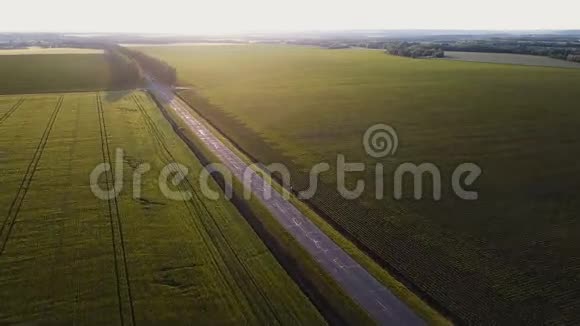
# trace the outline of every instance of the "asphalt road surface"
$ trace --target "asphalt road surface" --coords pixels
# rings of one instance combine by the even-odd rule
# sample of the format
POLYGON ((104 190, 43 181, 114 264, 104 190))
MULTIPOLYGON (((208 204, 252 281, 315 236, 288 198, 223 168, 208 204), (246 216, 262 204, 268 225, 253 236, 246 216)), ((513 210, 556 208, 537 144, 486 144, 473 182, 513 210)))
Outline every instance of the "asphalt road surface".
MULTIPOLYGON (((386 325, 421 325, 426 324, 416 314, 336 244, 290 202, 285 200, 277 190, 271 188, 260 175, 252 174, 251 183, 246 185, 250 187, 254 196, 261 199, 263 203, 278 221, 316 260, 352 298, 356 302, 379 324, 386 325), (266 195, 268 190, 271 190, 271 196, 266 195)), ((149 86, 149 90, 159 101, 175 111, 188 124, 191 129, 215 154, 232 172, 239 180, 243 180, 243 175, 248 165, 223 143, 202 123, 191 114, 191 108, 174 94, 171 89, 152 81, 149 86)))

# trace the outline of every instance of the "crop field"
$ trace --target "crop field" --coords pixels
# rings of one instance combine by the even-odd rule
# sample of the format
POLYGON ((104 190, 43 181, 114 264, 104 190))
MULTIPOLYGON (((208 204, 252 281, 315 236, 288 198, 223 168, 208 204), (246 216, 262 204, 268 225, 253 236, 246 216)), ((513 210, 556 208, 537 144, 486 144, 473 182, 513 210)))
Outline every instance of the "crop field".
POLYGON ((150 44, 142 43, 125 43, 120 45, 124 47, 155 47, 162 46, 160 47, 173 46, 213 46, 234 45, 232 46, 239 45, 247 45, 244 43, 237 43, 217 42, 197 42, 193 43, 169 43, 171 44, 163 43, 148 43, 150 44))
POLYGON ((561 60, 548 57, 529 55, 505 53, 489 53, 471 52, 449 51, 445 51, 445 59, 453 60, 488 63, 507 64, 533 66, 558 67, 561 68, 580 68, 580 63, 576 62, 561 60))
POLYGON ((103 90, 111 88, 112 71, 103 54, 39 54, 17 55, 0 55, 0 70, 2 74, 0 81, 0 94, 15 94, 36 93, 78 91, 103 90))
POLYGON ((323 185, 311 202, 328 215, 329 220, 390 268, 398 272, 460 321, 471 323, 497 322, 572 323, 579 320, 580 288, 580 222, 577 218, 580 207, 580 198, 575 190, 580 181, 580 168, 575 157, 580 148, 577 132, 580 122, 580 70, 437 60, 416 60, 385 55, 379 51, 337 50, 275 45, 250 45, 246 46, 192 46, 139 48, 176 66, 182 84, 193 88, 179 93, 200 113, 249 154, 264 163, 283 162, 292 170, 295 189, 302 189, 307 184, 309 167, 319 162, 328 162, 335 167, 337 153, 344 154, 348 162, 364 162, 369 168, 363 173, 351 173, 346 181, 351 187, 358 177, 366 181, 365 194, 356 201, 346 201, 336 193, 336 170, 323 174, 323 185), (432 162, 439 167, 442 177, 442 199, 434 201, 428 189, 423 200, 412 200, 413 190, 407 187, 403 201, 392 197, 392 171, 402 162, 432 162), (384 122, 396 128, 400 147, 395 154, 379 161, 385 165, 385 199, 374 200, 374 159, 366 155, 362 143, 362 136, 367 127, 384 122), (480 192, 477 201, 462 201, 452 193, 451 172, 462 162, 476 162, 484 172, 471 189, 480 192))
POLYGON ((27 48, 15 49, 0 49, 0 55, 21 55, 44 54, 100 54, 105 51, 99 49, 79 48, 53 48, 31 47, 27 48))
POLYGON ((83 323, 105 325, 147 323, 185 323, 192 319, 201 324, 324 324, 322 317, 278 263, 232 204, 222 199, 214 201, 201 197, 197 177, 202 167, 184 143, 178 138, 149 97, 141 92, 106 92, 100 93, 74 93, 0 97, 0 181, 3 187, 0 195, 0 287, 0 324, 19 324, 39 321, 61 324, 83 323), (191 200, 174 201, 163 196, 157 182, 163 166, 171 162, 178 162, 190 169, 186 179, 173 189, 192 192, 191 200), (88 183, 91 172, 100 163, 111 163, 112 169, 101 174, 96 185, 105 190, 121 191, 114 201, 100 200, 92 193, 88 183), (134 171, 147 162, 151 169, 141 177, 141 195, 135 196, 134 171), (122 158, 116 149, 122 149, 122 158))

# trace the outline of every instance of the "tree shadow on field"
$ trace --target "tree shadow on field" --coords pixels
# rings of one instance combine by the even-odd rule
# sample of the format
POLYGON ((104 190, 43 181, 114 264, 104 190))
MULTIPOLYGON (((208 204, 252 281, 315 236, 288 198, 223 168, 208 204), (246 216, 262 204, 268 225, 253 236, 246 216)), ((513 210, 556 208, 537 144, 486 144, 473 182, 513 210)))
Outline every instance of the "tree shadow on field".
POLYGON ((133 93, 133 90, 122 90, 118 91, 110 91, 106 92, 106 94, 105 98, 107 102, 112 103, 116 102, 131 94, 132 91, 133 93))
POLYGON ((105 56, 109 72, 109 76, 106 87, 107 91, 106 99, 110 102, 116 102, 132 92, 134 90, 143 87, 144 82, 143 81, 137 65, 124 55, 117 51, 107 50, 105 56))

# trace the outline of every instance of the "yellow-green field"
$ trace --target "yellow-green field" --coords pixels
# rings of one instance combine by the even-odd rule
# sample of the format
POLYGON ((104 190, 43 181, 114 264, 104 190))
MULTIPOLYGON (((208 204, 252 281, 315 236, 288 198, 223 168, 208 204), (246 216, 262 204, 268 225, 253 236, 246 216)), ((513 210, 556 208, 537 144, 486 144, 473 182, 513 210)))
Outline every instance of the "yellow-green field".
POLYGON ((0 181, 3 188, 0 194, 0 289, 0 323, 17 324, 39 322, 66 324, 80 323, 107 325, 141 323, 151 324, 171 323, 187 324, 191 321, 201 324, 325 324, 324 319, 279 264, 232 204, 225 200, 211 201, 201 197, 197 176, 202 167, 187 147, 176 135, 146 94, 138 92, 109 92, 105 93, 77 93, 18 96, 0 96, 0 181), (190 174, 176 189, 190 191, 195 195, 190 201, 172 201, 162 195, 157 182, 160 171, 168 163, 175 161, 188 166, 190 174), (104 189, 117 189, 121 186, 113 182, 113 173, 121 172, 114 165, 117 148, 124 150, 122 163, 123 185, 119 198, 109 201, 97 199, 89 188, 89 174, 99 163, 113 163, 113 170, 101 175, 98 184, 104 189), (143 175, 141 196, 133 198, 133 172, 142 163, 150 163, 151 170, 143 175))
POLYGON ((0 55, 0 70, 3 74, 0 78, 0 94, 29 94, 55 92, 70 92, 104 90, 117 90, 138 87, 137 82, 127 82, 127 77, 123 75, 126 70, 122 63, 111 60, 110 55, 101 53, 72 53, 16 55, 0 55))
POLYGON ((350 186, 358 176, 368 181, 366 194, 357 201, 346 201, 337 194, 335 171, 323 174, 324 185, 312 201, 313 205, 325 212, 331 222, 383 263, 398 273, 459 320, 468 323, 496 322, 571 323, 578 320, 580 255, 580 223, 577 217, 580 207, 580 199, 575 190, 580 181, 580 167, 577 163, 580 141, 577 132, 580 125, 580 70, 516 66, 437 60, 416 60, 385 55, 379 51, 339 50, 273 45, 139 48, 144 52, 159 57, 177 68, 181 84, 194 89, 181 91, 180 95, 245 151, 263 163, 284 162, 294 171, 293 183, 296 189, 302 189, 308 181, 308 169, 317 162, 336 162, 337 153, 345 154, 348 161, 378 162, 365 154, 361 141, 365 129, 376 123, 386 123, 396 128, 400 141, 396 155, 383 160, 386 176, 401 162, 432 162, 440 168, 443 180, 442 201, 427 200, 413 201, 410 187, 402 201, 392 200, 392 179, 386 179, 386 197, 379 201, 373 199, 374 169, 348 177, 350 186), (450 179, 453 169, 462 162, 475 162, 484 170, 475 187, 479 192, 479 201, 461 201, 452 193, 450 179))
POLYGON ((44 54, 102 54, 104 51, 100 49, 78 48, 52 48, 32 47, 27 48, 17 49, 0 49, 0 55, 21 55, 44 54))

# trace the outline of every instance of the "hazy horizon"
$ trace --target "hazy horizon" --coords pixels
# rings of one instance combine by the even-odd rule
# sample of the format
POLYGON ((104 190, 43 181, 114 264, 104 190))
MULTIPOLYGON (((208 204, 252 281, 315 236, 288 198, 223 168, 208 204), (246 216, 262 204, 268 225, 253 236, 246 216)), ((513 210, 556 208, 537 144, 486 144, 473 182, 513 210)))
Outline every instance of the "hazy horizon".
POLYGON ((113 33, 209 34, 232 34, 254 32, 272 33, 281 32, 363 30, 422 30, 525 31, 568 30, 580 29, 576 13, 580 6, 577 2, 570 0, 556 0, 549 3, 530 3, 525 0, 473 2, 455 0, 421 1, 411 3, 371 0, 337 2, 326 0, 311 2, 305 0, 283 1, 250 0, 243 3, 223 0, 209 2, 197 1, 167 0, 155 6, 134 0, 121 1, 103 0, 95 4, 84 1, 60 0, 50 1, 22 0, 4 4, 6 15, 0 23, 0 32, 113 33))

